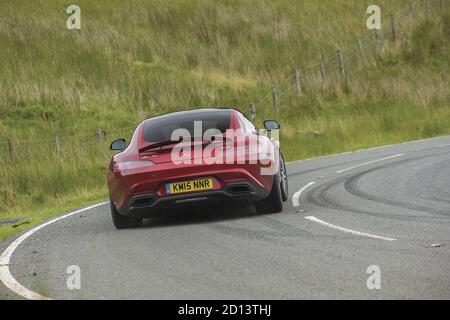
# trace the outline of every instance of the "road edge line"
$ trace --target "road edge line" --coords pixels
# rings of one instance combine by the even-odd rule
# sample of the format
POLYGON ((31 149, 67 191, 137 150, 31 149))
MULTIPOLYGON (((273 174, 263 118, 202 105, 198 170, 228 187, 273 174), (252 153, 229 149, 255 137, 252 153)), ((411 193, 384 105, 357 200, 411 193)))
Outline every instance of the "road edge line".
POLYGON ((430 141, 446 138, 450 138, 450 135, 442 135, 444 136, 440 136, 429 138, 413 140, 402 142, 383 145, 372 147, 348 151, 332 154, 320 156, 297 160, 286 162, 286 165, 293 164, 301 163, 301 162, 313 160, 325 159, 337 156, 348 155, 348 154, 359 153, 367 151, 373 151, 386 148, 410 144, 421 142, 425 142, 430 141))
POLYGON ((396 154, 394 155, 381 158, 370 161, 369 161, 343 169, 336 172, 338 174, 345 172, 362 167, 368 165, 379 162, 393 159, 404 156, 406 154, 402 153, 399 153, 401 154, 396 154))
POLYGON ((299 199, 302 193, 309 187, 315 184, 316 182, 314 181, 309 183, 293 194, 292 198, 292 202, 294 207, 298 207, 299 205, 299 199))
POLYGON ((52 299, 35 292, 21 285, 12 275, 9 268, 10 261, 12 256, 15 251, 25 240, 38 231, 47 226, 64 219, 88 210, 105 205, 109 202, 103 202, 68 213, 41 224, 31 229, 12 242, 2 253, 0 257, 0 281, 11 291, 24 298, 31 300, 50 300, 52 299))
POLYGON ((319 219, 313 216, 308 216, 304 218, 310 221, 318 223, 322 225, 330 228, 336 230, 352 234, 365 237, 381 240, 393 242, 391 241, 397 241, 397 239, 388 237, 380 236, 372 234, 362 232, 334 225, 319 219))

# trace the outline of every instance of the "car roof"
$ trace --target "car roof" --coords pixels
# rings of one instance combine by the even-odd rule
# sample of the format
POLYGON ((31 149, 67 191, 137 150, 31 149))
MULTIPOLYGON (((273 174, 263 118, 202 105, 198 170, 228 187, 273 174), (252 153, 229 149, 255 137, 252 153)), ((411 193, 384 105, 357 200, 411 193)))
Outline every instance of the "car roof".
POLYGON ((161 115, 146 119, 144 121, 148 120, 161 119, 170 117, 175 116, 192 115, 198 113, 198 114, 213 113, 222 113, 234 111, 234 109, 226 108, 201 108, 199 109, 194 109, 181 111, 173 112, 161 115))

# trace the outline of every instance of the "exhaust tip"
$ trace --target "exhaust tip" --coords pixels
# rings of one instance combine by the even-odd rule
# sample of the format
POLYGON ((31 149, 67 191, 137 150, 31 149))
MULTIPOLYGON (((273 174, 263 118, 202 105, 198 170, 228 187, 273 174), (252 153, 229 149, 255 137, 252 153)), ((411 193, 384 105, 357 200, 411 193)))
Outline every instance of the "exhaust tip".
POLYGON ((245 184, 240 184, 242 185, 234 185, 229 187, 229 191, 234 194, 242 194, 249 193, 253 191, 251 187, 249 185, 245 184))
POLYGON ((132 207, 142 207, 150 205, 153 203, 153 198, 151 197, 142 197, 140 198, 136 198, 132 203, 132 207))

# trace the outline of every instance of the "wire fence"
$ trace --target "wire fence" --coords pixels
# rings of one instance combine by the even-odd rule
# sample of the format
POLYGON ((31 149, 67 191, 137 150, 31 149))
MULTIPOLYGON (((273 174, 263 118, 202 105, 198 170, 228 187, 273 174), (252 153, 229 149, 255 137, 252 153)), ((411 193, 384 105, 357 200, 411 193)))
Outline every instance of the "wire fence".
POLYGON ((298 96, 313 90, 335 84, 345 84, 352 79, 353 75, 370 65, 376 63, 382 53, 389 47, 405 40, 409 29, 424 19, 438 12, 449 9, 449 0, 409 0, 406 7, 393 14, 384 15, 383 26, 381 30, 369 30, 363 34, 350 45, 344 48, 336 48, 336 50, 325 55, 321 52, 317 56, 317 61, 306 67, 292 70, 291 75, 287 77, 278 84, 274 84, 268 94, 257 101, 249 104, 248 114, 251 121, 256 119, 258 107, 272 104, 275 111, 279 110, 287 99, 298 96))
MULTIPOLYGON (((406 31, 419 21, 430 16, 435 13, 449 8, 449 0, 408 0, 406 7, 399 11, 384 18, 382 30, 369 30, 363 34, 350 45, 344 48, 338 48, 333 52, 319 53, 315 62, 308 66, 296 69, 278 83, 273 84, 261 98, 256 101, 248 103, 249 109, 247 113, 250 119, 255 121, 258 110, 263 106, 272 105, 275 111, 281 109, 286 100, 331 84, 344 84, 351 79, 355 73, 376 62, 382 52, 391 45, 402 42, 406 36, 406 31)), ((130 126, 111 130, 99 128, 95 131, 80 135, 54 135, 31 139, 21 139, 16 137, 6 136, 0 132, 0 161, 14 162, 23 159, 34 159, 38 150, 48 154, 61 154, 75 145, 83 144, 92 147, 107 146, 107 139, 113 139, 117 137, 131 137, 136 126, 130 126)))
POLYGON ((80 135, 64 135, 42 136, 41 138, 27 139, 16 139, 12 137, 5 137, 0 143, 0 163, 10 165, 19 165, 24 162, 54 161, 55 160, 82 158, 92 158, 93 155, 105 157, 109 156, 109 145, 112 140, 119 138, 131 138, 136 126, 127 126, 129 127, 119 128, 112 130, 106 130, 99 128, 96 131, 80 135), (84 150, 81 154, 79 150, 84 150))

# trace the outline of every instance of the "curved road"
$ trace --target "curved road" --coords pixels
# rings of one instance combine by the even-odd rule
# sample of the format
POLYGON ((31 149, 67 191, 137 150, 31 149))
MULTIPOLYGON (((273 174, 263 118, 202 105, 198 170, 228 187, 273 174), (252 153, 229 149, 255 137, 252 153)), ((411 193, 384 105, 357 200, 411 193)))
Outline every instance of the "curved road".
MULTIPOLYGON (((42 228, 23 241, 12 254, 8 270, 21 286, 49 298, 118 299, 333 299, 450 298, 450 136, 298 162, 288 165, 292 201, 287 202, 283 213, 263 216, 256 215, 252 207, 240 208, 230 206, 197 210, 177 210, 145 222, 145 226, 137 229, 116 231, 112 225, 108 206, 104 205, 72 215, 42 228), (75 264, 81 269, 81 290, 69 290, 66 285, 67 267, 75 264), (380 289, 369 290, 366 283, 368 266, 377 266, 380 271, 380 289)), ((0 284, 0 298, 22 298, 0 284)), ((12 240, 0 245, 1 253, 11 244, 12 240)))

